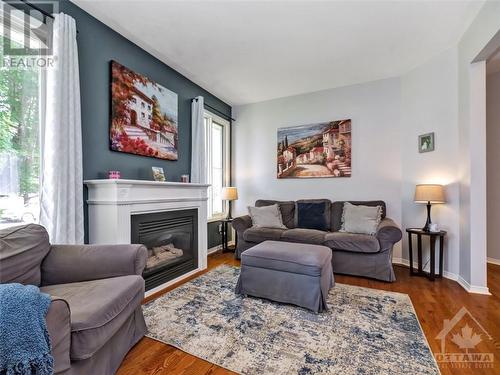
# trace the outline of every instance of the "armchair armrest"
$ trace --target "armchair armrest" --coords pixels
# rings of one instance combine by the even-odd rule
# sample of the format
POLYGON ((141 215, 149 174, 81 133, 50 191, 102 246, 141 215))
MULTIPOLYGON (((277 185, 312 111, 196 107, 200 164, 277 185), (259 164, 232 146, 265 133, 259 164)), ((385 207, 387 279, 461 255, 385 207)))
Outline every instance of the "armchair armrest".
POLYGON ((377 229, 376 236, 380 243, 383 250, 388 247, 392 248, 393 245, 401 240, 402 236, 402 232, 398 225, 391 219, 386 217, 380 223, 377 229))
POLYGON ((240 217, 234 218, 232 222, 232 226, 238 233, 242 233, 247 229, 251 227, 252 227, 252 221, 250 216, 249 215, 245 215, 240 217))
POLYGON ((62 284, 67 283, 101 279, 129 275, 141 275, 145 266, 147 257, 147 249, 142 245, 131 245, 125 244, 123 245, 52 245, 48 254, 43 261, 41 269, 42 275, 42 285, 62 284))
POLYGON ((51 296, 52 301, 46 315, 46 322, 47 330, 50 336, 51 342, 51 353, 54 359, 54 372, 57 373, 67 370, 71 367, 70 358, 71 332, 71 328, 70 309, 68 304, 65 300, 55 296, 51 296))

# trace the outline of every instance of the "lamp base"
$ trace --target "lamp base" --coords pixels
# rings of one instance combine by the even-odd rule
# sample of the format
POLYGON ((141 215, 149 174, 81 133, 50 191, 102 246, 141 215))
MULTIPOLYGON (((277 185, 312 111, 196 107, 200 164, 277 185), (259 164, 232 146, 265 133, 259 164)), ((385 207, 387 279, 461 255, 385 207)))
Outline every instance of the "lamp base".
POLYGON ((430 227, 432 222, 431 219, 431 205, 429 201, 427 204, 427 219, 425 224, 423 228, 422 227, 422 231, 428 232, 432 232, 431 231, 430 227))

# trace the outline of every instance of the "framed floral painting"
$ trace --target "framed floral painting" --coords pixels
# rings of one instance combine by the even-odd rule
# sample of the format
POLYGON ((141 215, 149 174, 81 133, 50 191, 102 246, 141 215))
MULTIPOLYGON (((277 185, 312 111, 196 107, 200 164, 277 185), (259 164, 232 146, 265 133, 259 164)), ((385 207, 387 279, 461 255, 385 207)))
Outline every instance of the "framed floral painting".
POLYGON ((168 160, 178 160, 178 126, 177 122, 178 110, 178 95, 150 79, 127 68, 115 61, 111 61, 111 109, 110 150, 168 160))

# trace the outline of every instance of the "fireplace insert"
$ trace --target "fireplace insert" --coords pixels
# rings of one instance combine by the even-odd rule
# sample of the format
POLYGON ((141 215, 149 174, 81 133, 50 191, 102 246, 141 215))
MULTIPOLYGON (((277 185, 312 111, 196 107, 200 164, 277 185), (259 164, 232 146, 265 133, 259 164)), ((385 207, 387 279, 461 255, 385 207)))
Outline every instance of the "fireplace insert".
POLYGON ((147 291, 197 268, 198 264, 197 209, 187 209, 176 211, 168 211, 155 213, 135 214, 131 216, 131 242, 145 245, 148 250, 148 260, 143 274, 147 291))

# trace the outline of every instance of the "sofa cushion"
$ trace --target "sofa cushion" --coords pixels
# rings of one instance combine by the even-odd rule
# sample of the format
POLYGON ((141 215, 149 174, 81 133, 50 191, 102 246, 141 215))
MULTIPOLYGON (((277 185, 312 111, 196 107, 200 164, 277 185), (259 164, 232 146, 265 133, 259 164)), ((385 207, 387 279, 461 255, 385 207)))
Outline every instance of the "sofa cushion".
POLYGON ((297 211, 297 227, 299 228, 316 229, 325 231, 329 229, 329 222, 328 224, 325 216, 326 204, 325 202, 297 202, 296 213, 297 211))
POLYGON ((50 247, 48 235, 44 227, 35 224, 21 225, 0 230, 0 283, 10 283, 14 282, 24 284, 30 284, 40 286, 41 280, 41 263, 50 250, 50 247))
POLYGON ((251 218, 253 227, 258 227, 277 228, 286 229, 286 227, 283 223, 281 213, 278 205, 276 203, 275 205, 260 207, 248 207, 248 211, 251 218))
POLYGON ((379 242, 375 236, 364 234, 359 234, 340 232, 334 232, 332 233, 327 233, 325 236, 324 246, 325 245, 333 249, 343 250, 355 252, 366 253, 375 253, 379 251, 380 247, 379 242))
MULTIPOLYGON (((311 204, 310 208, 315 209, 323 205, 324 209, 323 208, 322 218, 317 221, 324 224, 323 230, 328 230, 331 225, 331 201, 327 199, 303 199, 301 200, 297 200, 296 204, 295 215, 295 222, 297 227, 299 227, 298 222, 299 224, 299 210, 296 208, 299 206, 306 208, 308 204, 311 204)), ((318 229, 318 227, 314 228, 306 228, 309 229, 318 229)), ((301 210, 302 212, 306 210, 301 210)))
POLYGON ((295 201, 286 201, 264 200, 258 200, 254 203, 256 207, 260 207, 278 204, 280 209, 283 223, 287 228, 296 228, 295 221, 295 201))
POLYGON ((62 298, 69 303, 71 315, 71 351, 70 356, 72 360, 81 360, 89 358, 101 348, 120 328, 141 303, 144 297, 144 281, 140 275, 130 275, 106 279, 65 284, 57 284, 40 288, 42 292, 62 298))
POLYGON ((289 243, 273 241, 265 241, 249 249, 242 253, 242 266, 248 266, 295 273, 313 276, 320 276, 322 268, 326 262, 331 262, 332 251, 325 246, 305 244, 289 243))
POLYGON ((342 215, 345 202, 347 202, 353 205, 363 205, 372 207, 381 206, 382 208, 382 214, 381 219, 385 218, 386 214, 386 206, 384 201, 378 200, 374 200, 376 201, 336 201, 332 203, 331 215, 331 231, 335 232, 341 230, 342 220, 342 215))
POLYGON ((275 228, 265 228, 253 227, 246 230, 243 235, 243 239, 248 242, 253 242, 257 243, 262 242, 268 240, 280 240, 282 233, 286 230, 275 228))
POLYGON ((381 220, 381 214, 382 208, 379 206, 374 207, 362 205, 353 205, 345 201, 343 211, 341 232, 375 235, 376 232, 381 220))
POLYGON ((286 230, 282 233, 281 238, 282 241, 311 244, 319 244, 317 245, 323 244, 325 238, 325 234, 328 232, 318 230, 310 229, 297 228, 293 229, 286 230))

